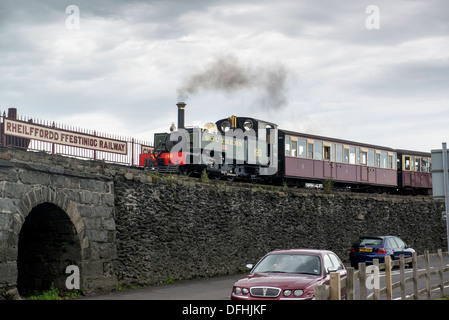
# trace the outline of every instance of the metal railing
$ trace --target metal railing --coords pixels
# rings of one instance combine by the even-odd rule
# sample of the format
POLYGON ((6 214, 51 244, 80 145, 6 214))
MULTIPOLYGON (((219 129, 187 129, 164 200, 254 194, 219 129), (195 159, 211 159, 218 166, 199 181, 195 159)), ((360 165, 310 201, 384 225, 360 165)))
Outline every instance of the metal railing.
POLYGON ((52 154, 91 160, 96 160, 132 166, 139 166, 139 155, 147 152, 153 148, 149 141, 100 132, 90 129, 86 129, 39 119, 22 116, 18 117, 16 109, 9 109, 7 115, 5 111, 0 111, 0 146, 5 147, 12 147, 32 151, 44 152, 52 154))

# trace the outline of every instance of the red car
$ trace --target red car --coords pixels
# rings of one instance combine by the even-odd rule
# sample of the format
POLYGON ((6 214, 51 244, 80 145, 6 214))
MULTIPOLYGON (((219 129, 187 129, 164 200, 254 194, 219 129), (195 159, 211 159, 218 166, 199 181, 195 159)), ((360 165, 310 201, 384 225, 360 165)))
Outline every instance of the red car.
POLYGON ((258 299, 275 300, 305 300, 314 298, 314 287, 323 284, 329 284, 329 272, 339 272, 342 278, 346 276, 346 268, 336 254, 331 251, 325 250, 301 249, 290 249, 288 250, 278 250, 270 252, 263 257, 255 266, 247 265, 248 268, 252 269, 250 273, 240 279, 234 284, 231 296, 231 300, 254 300, 258 299))

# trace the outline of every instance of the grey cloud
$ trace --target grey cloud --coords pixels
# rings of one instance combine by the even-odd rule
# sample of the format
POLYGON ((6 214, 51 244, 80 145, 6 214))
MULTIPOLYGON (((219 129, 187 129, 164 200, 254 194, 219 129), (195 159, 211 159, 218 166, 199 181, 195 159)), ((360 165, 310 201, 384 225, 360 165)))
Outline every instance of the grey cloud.
POLYGON ((205 67, 205 69, 194 74, 188 76, 185 82, 177 89, 179 101, 188 99, 190 95, 197 93, 202 90, 214 90, 224 92, 229 94, 248 89, 257 89, 259 96, 257 99, 258 103, 267 109, 274 109, 284 107, 287 102, 286 93, 286 84, 289 76, 289 72, 286 67, 279 63, 268 65, 255 65, 243 62, 232 55, 222 55, 205 67))

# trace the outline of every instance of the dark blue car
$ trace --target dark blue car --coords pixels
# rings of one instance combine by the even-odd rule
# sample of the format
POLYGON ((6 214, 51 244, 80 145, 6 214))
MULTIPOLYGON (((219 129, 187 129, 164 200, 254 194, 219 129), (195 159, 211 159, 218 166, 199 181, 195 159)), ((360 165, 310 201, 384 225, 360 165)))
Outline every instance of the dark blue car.
POLYGON ((398 237, 389 235, 389 236, 370 235, 361 237, 357 243, 353 245, 350 251, 350 257, 351 267, 357 268, 359 263, 373 264, 373 259, 379 259, 379 263, 384 263, 385 259, 385 256, 389 256, 394 260, 399 260, 401 254, 404 254, 405 258, 410 258, 415 250, 411 248, 402 240, 398 237))

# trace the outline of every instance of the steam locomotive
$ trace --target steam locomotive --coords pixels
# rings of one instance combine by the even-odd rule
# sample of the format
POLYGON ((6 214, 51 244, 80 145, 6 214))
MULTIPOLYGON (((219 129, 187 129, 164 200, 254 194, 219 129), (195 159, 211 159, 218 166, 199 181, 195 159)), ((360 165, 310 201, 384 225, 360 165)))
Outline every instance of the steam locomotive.
POLYGON ((406 150, 399 150, 388 147, 368 144, 352 141, 295 132, 279 129, 277 124, 248 117, 238 117, 234 116, 211 123, 207 123, 203 128, 194 127, 186 128, 184 124, 186 104, 181 101, 178 105, 178 128, 172 127, 170 133, 155 133, 154 138, 154 153, 141 155, 140 164, 148 170, 177 173, 182 172, 193 172, 200 173, 205 170, 209 176, 231 180, 237 178, 254 181, 277 181, 297 186, 318 185, 327 180, 332 182, 335 187, 361 191, 388 191, 425 194, 431 194, 432 183, 431 170, 431 153, 406 150))

